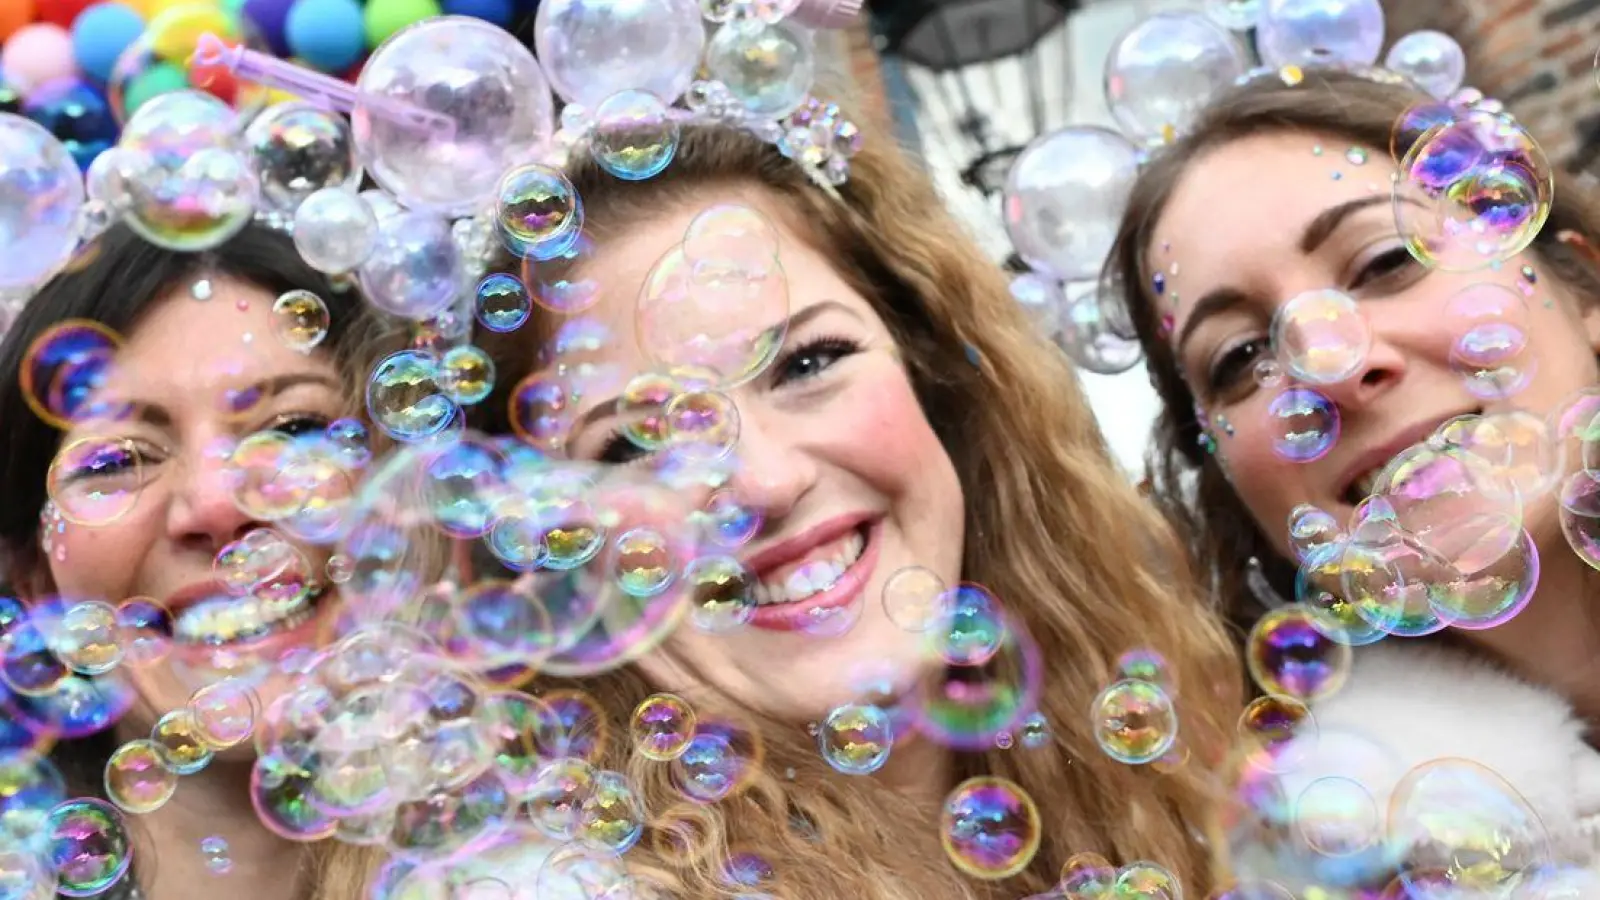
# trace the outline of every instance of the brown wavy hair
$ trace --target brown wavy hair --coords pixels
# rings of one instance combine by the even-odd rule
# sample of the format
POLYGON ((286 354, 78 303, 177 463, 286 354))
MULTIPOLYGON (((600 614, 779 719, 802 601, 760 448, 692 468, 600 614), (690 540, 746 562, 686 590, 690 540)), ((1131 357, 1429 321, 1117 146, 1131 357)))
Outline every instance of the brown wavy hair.
MULTIPOLYGON (((1305 73, 1304 81, 1292 86, 1275 76, 1262 76, 1215 99, 1185 136, 1163 149, 1143 168, 1133 188, 1103 278, 1126 303, 1129 320, 1143 348, 1151 381, 1163 403, 1149 457, 1151 497, 1189 543, 1200 570, 1209 575, 1224 614, 1241 637, 1266 609, 1245 582, 1247 560, 1257 558, 1269 582, 1285 599, 1294 599, 1295 565, 1281 557, 1273 540, 1261 530, 1213 458, 1200 446, 1194 399, 1170 346, 1161 334, 1160 313, 1151 286, 1147 256, 1156 227, 1177 184, 1208 152, 1241 138, 1274 132, 1292 131, 1331 137, 1403 156, 1423 134, 1398 126, 1404 114, 1419 104, 1436 102, 1408 84, 1357 73, 1320 70, 1305 73)), ((1594 247, 1600 246, 1600 221, 1595 218, 1596 203, 1563 183, 1546 222, 1531 249, 1543 266, 1585 302, 1600 302, 1594 247)))
MULTIPOLYGON (((526 690, 582 689, 604 708, 613 740, 598 764, 632 776, 653 819, 628 861, 675 897, 730 897, 740 892, 719 878, 730 849, 756 848, 778 872, 777 897, 887 900, 1010 897, 1049 890, 1072 854, 1092 850, 1119 864, 1148 859, 1170 868, 1197 897, 1213 887, 1206 841, 1214 795, 1206 763, 1224 753, 1243 685, 1223 630, 1196 598, 1178 541, 1114 464, 1068 360, 1031 327, 1008 291, 1007 279, 952 219, 923 171, 874 128, 835 200, 768 144, 731 129, 699 126, 684 130, 676 158, 663 174, 642 183, 621 182, 584 157, 566 168, 585 204, 587 234, 599 245, 633 224, 692 203, 712 186, 758 187, 876 310, 893 333, 923 409, 954 463, 967 498, 963 577, 994 590, 1039 645, 1045 662, 1039 705, 1054 731, 1051 748, 957 754, 957 779, 985 773, 1012 778, 1035 797, 1045 822, 1042 848, 1024 873, 993 885, 963 877, 944 857, 937 835, 939 810, 863 778, 843 779, 824 764, 804 728, 747 714, 766 747, 760 774, 738 794, 712 807, 684 804, 660 765, 634 755, 624 737, 633 707, 654 690, 633 666, 576 681, 539 677, 526 690), (1167 772, 1116 763, 1097 746, 1088 711, 1095 695, 1115 678, 1115 659, 1134 647, 1163 653, 1178 684, 1181 727, 1194 761, 1167 772)), ((472 424, 491 434, 510 434, 506 391, 542 363, 536 357, 560 322, 547 315, 504 337, 484 335, 481 342, 497 359, 499 389, 472 424)))

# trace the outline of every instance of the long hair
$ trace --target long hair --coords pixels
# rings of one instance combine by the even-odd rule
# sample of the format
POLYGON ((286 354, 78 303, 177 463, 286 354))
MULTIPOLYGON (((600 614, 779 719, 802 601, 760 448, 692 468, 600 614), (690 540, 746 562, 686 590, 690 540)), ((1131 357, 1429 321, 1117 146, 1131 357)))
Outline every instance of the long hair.
MULTIPOLYGON (((1210 889, 1212 877, 1205 840, 1212 795, 1206 768, 1231 730, 1242 682, 1224 633, 1193 591, 1179 542, 1115 466, 1068 360, 1031 327, 1008 291, 1006 279, 948 213, 926 176, 884 136, 870 135, 836 201, 772 147, 733 129, 699 126, 685 129, 674 162, 660 175, 642 183, 621 183, 585 157, 566 168, 585 205, 587 233, 597 245, 666 209, 680 209, 717 186, 762 189, 880 315, 896 341, 923 410, 953 462, 966 496, 963 577, 992 589, 1039 645, 1045 662, 1039 706, 1054 731, 1050 748, 957 753, 957 778, 986 773, 1011 778, 1032 794, 1045 818, 1043 843, 1031 865, 1017 876, 990 886, 961 875, 944 857, 938 838, 938 811, 867 779, 843 779, 825 765, 805 729, 749 714, 766 747, 762 771, 743 792, 714 806, 693 808, 695 847, 669 851, 676 814, 657 819, 628 860, 658 875, 672 896, 711 897, 737 894, 717 877, 730 848, 757 848, 778 873, 777 896, 802 898, 975 898, 1040 893, 1056 885, 1063 863, 1076 852, 1095 851, 1120 864, 1149 859, 1170 868, 1197 897, 1210 889), (1098 747, 1088 710, 1096 694, 1115 679, 1117 656, 1133 648, 1153 648, 1170 662, 1192 764, 1164 772, 1116 763, 1098 747)), ((627 735, 630 712, 653 689, 633 666, 573 682, 540 677, 529 692, 576 686, 603 707, 612 735, 627 735)), ((502 338, 484 337, 507 387, 540 364, 535 352, 560 324, 547 315, 502 338)), ((622 741, 608 747, 599 765, 630 774, 651 814, 664 814, 677 798, 660 765, 647 762, 622 741)), ((510 433, 504 390, 484 404, 476 426, 493 434, 510 433)))
MULTIPOLYGON (((1283 598, 1294 598, 1295 567, 1281 556, 1274 541, 1259 528, 1214 459, 1200 446, 1194 399, 1169 344, 1161 335, 1160 310, 1151 291, 1147 258, 1157 224, 1177 184, 1205 153, 1244 137, 1291 130, 1335 138, 1403 156, 1422 134, 1397 126, 1406 112, 1431 98, 1402 83, 1375 80, 1358 74, 1319 70, 1306 73, 1304 81, 1292 87, 1276 77, 1261 77, 1215 99, 1186 135, 1161 151, 1143 168, 1132 190, 1106 270, 1104 282, 1117 286, 1146 357, 1149 375, 1163 405, 1149 459, 1153 499, 1186 538, 1199 567, 1213 582, 1226 618, 1243 635, 1266 610, 1244 581, 1248 559, 1258 559, 1269 582, 1283 598)), ((1600 283, 1592 255, 1600 230, 1593 202, 1562 185, 1546 223, 1530 249, 1542 265, 1586 303, 1600 302, 1600 283)))
MULTIPOLYGON (((133 330, 152 307, 199 277, 231 277, 275 294, 303 288, 324 298, 330 314, 328 331, 320 350, 333 356, 349 389, 353 413, 358 412, 365 376, 384 347, 398 340, 400 335, 350 289, 341 289, 305 263, 287 236, 253 224, 221 246, 203 253, 180 253, 156 247, 120 224, 104 233, 64 272, 47 284, 28 302, 0 344, 0 498, 0 579, 15 588, 38 583, 39 568, 45 565, 40 546, 40 512, 47 498, 47 474, 63 433, 34 414, 24 397, 21 376, 31 346, 49 327, 68 319, 90 320, 122 336, 133 330)), ((99 795, 105 764, 116 745, 109 729, 82 739, 61 741, 50 754, 77 795, 99 795)), ((332 847, 316 849, 308 859, 308 872, 324 869, 323 853, 350 854, 332 847)), ((348 898, 358 896, 352 891, 318 896, 348 898)), ((0 716, 12 713, 0 704, 0 716)))

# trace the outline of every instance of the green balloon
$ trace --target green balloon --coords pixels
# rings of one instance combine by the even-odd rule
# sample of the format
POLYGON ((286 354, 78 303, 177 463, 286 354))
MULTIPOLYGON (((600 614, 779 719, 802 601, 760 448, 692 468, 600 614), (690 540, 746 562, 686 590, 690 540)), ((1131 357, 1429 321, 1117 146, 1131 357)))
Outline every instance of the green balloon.
POLYGON ((437 0, 369 0, 363 12, 366 41, 369 49, 375 49, 397 31, 418 21, 441 14, 437 0))
POLYGON ((185 89, 190 87, 186 73, 178 66, 161 61, 146 71, 130 79, 125 87, 123 97, 123 107, 125 119, 132 116, 138 108, 151 99, 163 94, 185 89))

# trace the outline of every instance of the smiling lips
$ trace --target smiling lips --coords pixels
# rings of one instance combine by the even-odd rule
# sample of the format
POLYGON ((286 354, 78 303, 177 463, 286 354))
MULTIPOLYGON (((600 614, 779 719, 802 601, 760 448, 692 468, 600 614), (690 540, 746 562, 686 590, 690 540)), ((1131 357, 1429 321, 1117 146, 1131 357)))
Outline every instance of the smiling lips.
POLYGON ((757 584, 753 591, 757 605, 749 624, 759 628, 783 631, 806 630, 840 614, 832 611, 846 608, 854 602, 868 582, 876 564, 880 520, 865 514, 845 514, 823 523, 749 557, 744 564, 757 584))
POLYGON ((179 591, 168 600, 168 607, 172 614, 174 637, 179 643, 203 646, 227 646, 245 644, 292 631, 308 623, 313 617, 313 607, 322 592, 312 591, 286 598, 270 599, 232 594, 219 584, 204 584, 179 591))

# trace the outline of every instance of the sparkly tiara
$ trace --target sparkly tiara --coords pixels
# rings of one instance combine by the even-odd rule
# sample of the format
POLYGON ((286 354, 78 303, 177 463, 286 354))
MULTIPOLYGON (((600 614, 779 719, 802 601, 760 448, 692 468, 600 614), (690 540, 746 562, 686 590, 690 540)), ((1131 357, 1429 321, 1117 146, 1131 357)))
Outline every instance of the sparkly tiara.
MULTIPOLYGON (((154 97, 129 115, 120 140, 82 173, 59 140, 28 119, 0 113, 0 174, 23 173, 36 189, 16 212, 30 221, 19 244, 37 252, 0 272, 0 336, 34 292, 67 267, 76 253, 120 219, 152 243, 179 251, 202 251, 221 244, 251 219, 293 236, 306 261, 330 276, 358 275, 367 287, 369 262, 409 241, 329 255, 340 233, 403 210, 437 214, 454 243, 464 282, 478 278, 503 246, 533 259, 559 255, 582 227, 582 203, 558 171, 579 151, 622 180, 645 180, 670 166, 683 128, 708 125, 737 129, 773 146, 836 200, 864 137, 838 106, 810 94, 817 66, 815 30, 847 27, 861 12, 862 0, 661 0, 619 11, 563 0, 546 0, 535 21, 535 50, 488 22, 454 15, 425 19, 400 30, 372 52, 354 85, 210 33, 199 36, 189 63, 191 83, 205 89, 217 79, 236 86, 240 113, 201 89, 154 97), (516 216, 507 216, 506 181, 532 164, 545 167, 516 216), (522 233, 521 221, 554 221, 566 230, 552 235, 522 233), (330 187, 340 193, 308 217, 301 203, 330 187), (379 187, 355 197, 364 170, 379 187), (532 208, 565 199, 568 215, 532 208), (453 78, 445 91, 429 80, 444 70, 453 78), (346 217, 338 228, 321 220, 334 211, 346 217)), ((438 311, 430 304, 378 303, 381 309, 422 322, 438 311)), ((140 58, 139 42, 117 64, 140 58)))

